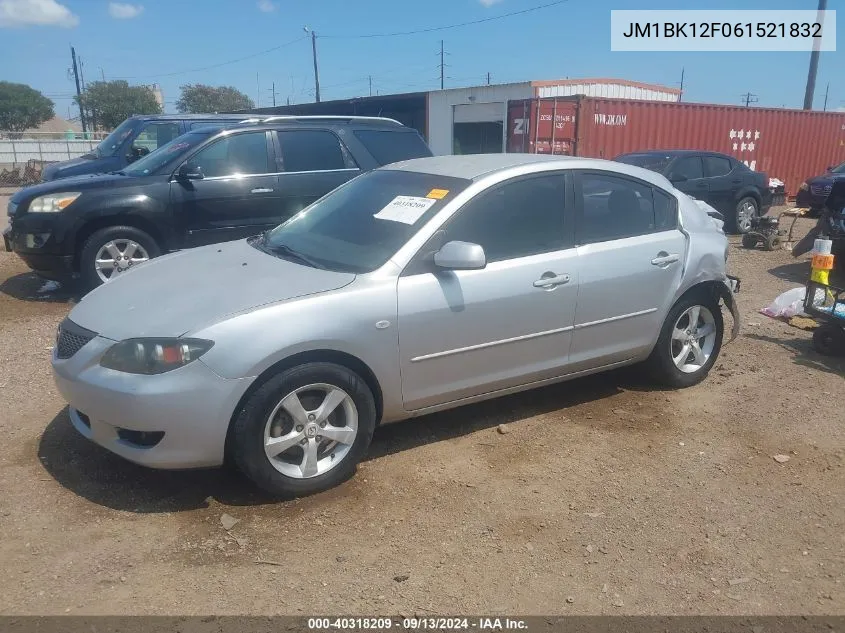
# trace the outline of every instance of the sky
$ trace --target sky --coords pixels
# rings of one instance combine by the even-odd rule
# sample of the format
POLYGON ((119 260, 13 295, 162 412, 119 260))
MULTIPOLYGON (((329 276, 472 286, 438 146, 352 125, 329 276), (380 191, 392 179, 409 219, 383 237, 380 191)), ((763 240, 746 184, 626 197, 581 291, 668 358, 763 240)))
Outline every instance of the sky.
MULTIPOLYGON (((365 35, 404 32, 474 21, 548 4, 551 0, 209 0, 145 0, 121 3, 104 0, 0 0, 0 80, 30 84, 55 101, 57 114, 66 118, 72 104, 71 45, 82 59, 84 80, 127 79, 130 83, 159 84, 163 90, 166 112, 174 112, 180 86, 193 83, 234 86, 249 95, 259 106, 272 105, 274 81, 277 104, 314 101, 314 78, 310 35, 302 29, 306 26, 316 32, 322 100, 369 95, 371 77, 373 94, 389 94, 439 88, 440 39, 444 41, 447 88, 484 84, 489 72, 492 83, 591 77, 610 77, 678 87, 684 69, 684 101, 739 104, 743 93, 753 92, 760 106, 801 108, 809 60, 808 52, 748 53, 610 52, 610 9, 656 9, 711 8, 710 2, 643 0, 569 0, 547 8, 464 27, 394 37, 359 37, 365 35)), ((830 82, 828 109, 845 108, 845 31, 839 27, 839 51, 821 53, 814 106, 821 110, 826 86, 830 82)), ((730 0, 724 8, 766 10, 816 8, 817 0, 730 0)), ((828 9, 838 9, 845 22, 845 0, 828 0, 828 9)))

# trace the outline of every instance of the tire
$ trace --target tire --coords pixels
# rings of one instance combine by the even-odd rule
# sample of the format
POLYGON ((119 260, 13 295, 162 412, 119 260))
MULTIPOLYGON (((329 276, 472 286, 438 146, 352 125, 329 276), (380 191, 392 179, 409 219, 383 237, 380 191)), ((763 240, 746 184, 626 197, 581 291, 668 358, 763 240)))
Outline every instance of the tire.
POLYGON ((813 337, 813 348, 820 354, 827 356, 838 356, 845 355, 845 330, 835 325, 829 324, 823 324, 814 330, 813 337))
POLYGON ((773 234, 766 237, 764 244, 764 250, 769 251, 773 251, 780 247, 781 243, 781 238, 778 234, 773 234))
MULTIPOLYGON (((132 266, 160 255, 161 251, 155 240, 145 232, 130 226, 111 226, 96 231, 86 240, 80 254, 79 265, 80 277, 86 290, 91 290, 103 284, 115 274, 115 270, 120 272, 125 264, 127 269, 132 266), (130 243, 135 245, 128 260, 123 260, 107 274, 108 269, 102 268, 105 279, 98 270, 97 260, 101 250, 106 249, 109 244, 114 245, 121 254, 128 252, 130 243)), ((110 252, 107 257, 113 257, 110 252)))
POLYGON ((756 247, 758 241, 756 237, 750 234, 744 234, 741 239, 741 243, 743 247, 748 249, 752 249, 756 247))
POLYGON ((729 227, 730 231, 740 234, 744 234, 749 232, 751 228, 750 219, 759 216, 759 205, 756 199, 750 196, 744 196, 737 204, 734 212, 729 219, 729 227))
POLYGON ((330 363, 316 362, 301 365, 284 371, 270 378, 249 397, 234 420, 230 436, 231 456, 238 468, 257 486, 275 496, 288 498, 310 495, 336 486, 354 474, 357 465, 367 452, 375 427, 377 414, 373 394, 363 379, 348 368, 330 363), (338 391, 346 397, 333 407, 327 419, 319 413, 329 394, 338 391), (286 447, 276 456, 268 455, 265 445, 275 440, 286 447), (331 428, 338 438, 343 433, 348 441, 334 442, 320 435, 331 428), (315 461, 309 465, 305 454, 309 448, 315 461), (303 407, 296 417, 289 412, 297 412, 296 401, 303 407), (352 440, 349 430, 353 425, 357 429, 352 440))
POLYGON ((720 353, 724 331, 724 324, 718 300, 704 292, 695 292, 683 296, 670 310, 663 325, 659 338, 647 362, 656 380, 664 385, 675 388, 682 388, 694 385, 705 379, 720 353), (707 335, 696 340, 705 357, 705 362, 701 363, 699 357, 695 356, 690 346, 683 362, 683 370, 675 360, 675 356, 680 357, 683 349, 684 340, 672 339, 676 324, 679 325, 679 332, 685 335, 691 314, 687 312, 695 307, 699 308, 698 328, 703 330, 707 326, 713 326, 712 339, 707 335))

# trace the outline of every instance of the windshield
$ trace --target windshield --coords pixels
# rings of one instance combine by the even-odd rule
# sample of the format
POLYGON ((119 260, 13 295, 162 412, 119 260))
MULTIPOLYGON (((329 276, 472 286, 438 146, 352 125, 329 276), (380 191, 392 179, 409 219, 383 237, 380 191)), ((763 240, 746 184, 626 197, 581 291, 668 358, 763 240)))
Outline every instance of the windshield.
POLYGON ((660 173, 664 171, 673 158, 671 155, 652 153, 645 153, 641 154, 628 154, 617 157, 615 161, 643 168, 660 173))
POLYGON ((94 154, 99 158, 111 156, 115 155, 123 144, 128 136, 133 133, 135 127, 138 122, 132 119, 127 119, 116 128, 94 148, 94 154))
POLYGON ((137 161, 122 172, 126 175, 136 177, 144 176, 152 174, 178 159, 188 151, 197 146, 219 130, 219 128, 203 128, 182 135, 163 145, 137 161))
POLYGON ((470 184, 468 180, 400 170, 377 170, 362 175, 330 193, 283 224, 269 232, 257 246, 269 252, 309 262, 316 266, 337 271, 364 273, 375 270, 384 264, 429 220, 447 203, 470 184))
POLYGON ((831 170, 832 173, 843 174, 845 174, 845 162, 843 162, 843 163, 835 167, 831 170))

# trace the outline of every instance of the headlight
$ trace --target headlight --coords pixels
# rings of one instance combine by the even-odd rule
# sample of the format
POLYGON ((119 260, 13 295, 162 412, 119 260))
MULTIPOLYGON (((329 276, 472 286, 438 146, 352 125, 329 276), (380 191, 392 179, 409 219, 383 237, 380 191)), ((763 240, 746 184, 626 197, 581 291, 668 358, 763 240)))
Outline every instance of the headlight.
POLYGON ((213 347, 213 341, 198 339, 164 338, 140 338, 121 341, 108 349, 100 360, 100 366, 127 373, 153 375, 173 370, 193 362, 213 347))
POLYGON ((807 191, 809 188, 809 186, 807 182, 805 182, 800 185, 799 190, 803 191, 807 191))
POLYGON ((28 211, 36 213, 52 213, 62 211, 75 201, 81 194, 81 192, 60 192, 62 193, 52 194, 36 197, 28 206, 28 211))

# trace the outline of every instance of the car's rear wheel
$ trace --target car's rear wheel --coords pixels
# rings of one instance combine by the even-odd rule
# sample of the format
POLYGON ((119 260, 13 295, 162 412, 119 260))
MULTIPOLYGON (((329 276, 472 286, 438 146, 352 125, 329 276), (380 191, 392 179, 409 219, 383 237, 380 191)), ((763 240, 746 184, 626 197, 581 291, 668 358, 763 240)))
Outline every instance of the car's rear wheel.
POLYGON ((672 387, 686 387, 694 385, 705 379, 720 353, 724 331, 724 324, 718 300, 710 296, 705 292, 697 292, 682 297, 669 312, 663 326, 660 336, 648 362, 656 378, 662 383, 672 387))
POLYGON ((746 196, 738 202, 729 228, 735 232, 742 234, 748 233, 751 229, 752 219, 758 216, 759 210, 757 201, 752 196, 746 196))
POLYGON ((363 379, 348 368, 331 363, 318 362, 296 366, 272 377, 250 396, 235 419, 231 435, 231 455, 240 470, 258 486, 271 494, 288 497, 309 495, 335 486, 350 477, 368 449, 376 423, 376 409, 373 394, 363 379))
POLYGON ((160 249, 151 236, 137 228, 128 226, 111 226, 96 231, 86 240, 80 255, 80 274, 87 289, 92 289, 116 277, 122 273, 160 254, 160 249))

